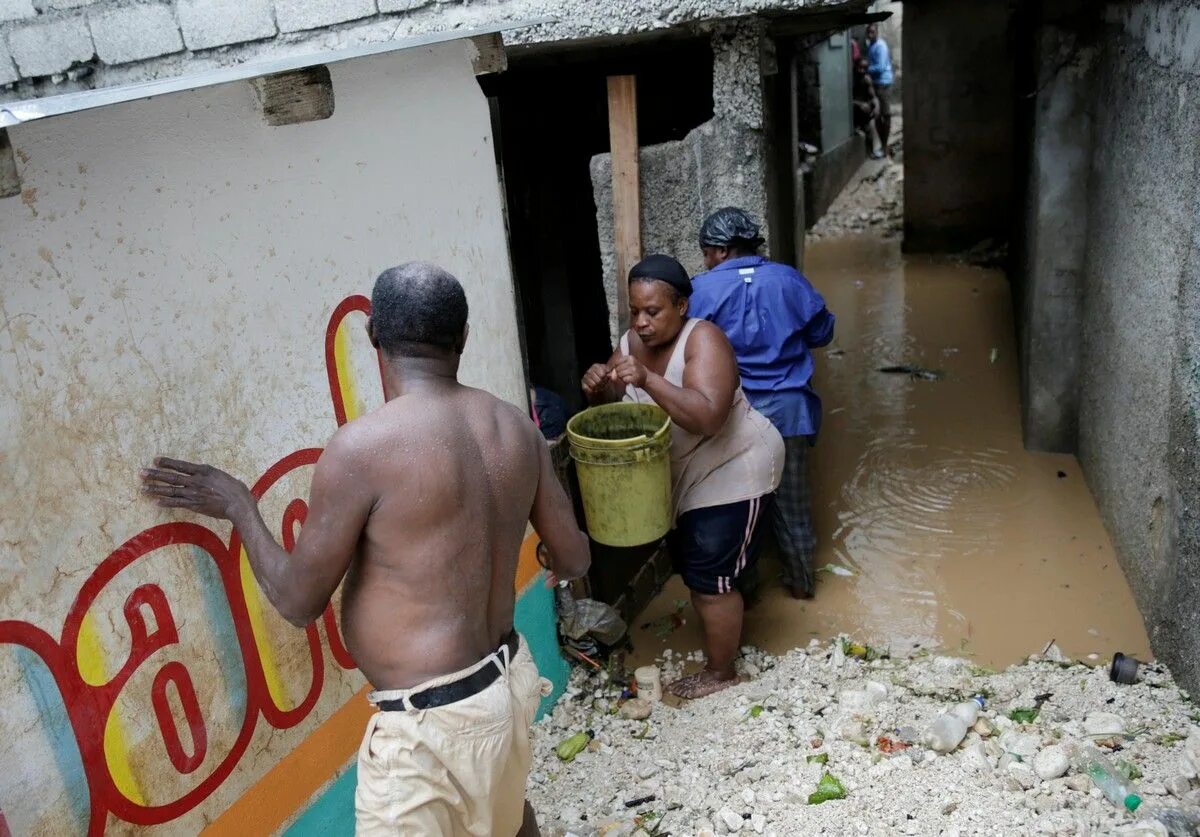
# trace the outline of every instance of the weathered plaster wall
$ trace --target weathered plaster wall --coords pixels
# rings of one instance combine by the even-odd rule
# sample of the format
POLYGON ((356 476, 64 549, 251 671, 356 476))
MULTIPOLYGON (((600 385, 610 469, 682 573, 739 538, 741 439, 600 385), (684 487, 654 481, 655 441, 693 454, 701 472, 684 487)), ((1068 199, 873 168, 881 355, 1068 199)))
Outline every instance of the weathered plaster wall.
POLYGON ((1182 684, 1200 694, 1200 467, 1200 231, 1200 87, 1200 9, 1193 2, 1147 2, 1108 6, 1109 29, 1097 67, 1094 153, 1091 168, 1083 314, 1079 429, 1080 457, 1145 618, 1156 653, 1169 663, 1182 684))
MULTIPOLYGON (((763 131, 762 80, 760 68, 761 23, 753 21, 720 30, 712 39, 714 55, 714 118, 690 132, 682 141, 643 147, 639 151, 642 251, 646 254, 658 252, 674 256, 693 274, 703 270, 698 241, 699 227, 705 217, 720 206, 741 206, 759 222, 768 240, 766 165, 763 131)), ((617 283, 613 225, 611 156, 603 153, 590 161, 604 279, 614 346, 617 339, 617 283)))
POLYGON ((196 833, 361 690, 330 617, 305 635, 277 618, 239 562, 228 526, 163 512, 138 498, 136 469, 161 452, 210 461, 258 484, 267 521, 286 543, 302 518, 312 460, 339 422, 381 401, 375 360, 362 332, 364 294, 381 268, 419 256, 442 263, 463 279, 473 311, 463 378, 523 405, 522 367, 487 107, 473 76, 464 41, 330 66, 337 108, 329 120, 277 128, 266 126, 249 83, 238 83, 35 122, 10 131, 25 191, 0 202, 3 257, 0 269, 0 543, 0 763, 21 768, 0 771, 0 832, 82 833, 88 828, 168 821, 172 833, 196 833))
POLYGON ((304 55, 431 32, 492 26, 500 22, 549 18, 553 21, 509 35, 509 43, 540 43, 641 33, 697 22, 748 15, 767 9, 793 10, 840 4, 839 0, 497 0, 150 0, 0 0, 0 86, 20 81, 14 89, 0 91, 0 100, 29 98, 78 88, 99 87, 180 75, 202 69, 231 65, 262 56, 304 55))
POLYGON ((1016 59, 1010 48, 1010 4, 1001 0, 965 3, 958 0, 924 0, 907 5, 904 21, 905 71, 903 91, 905 179, 905 248, 912 251, 933 251, 966 248, 988 238, 1007 238, 1013 188, 1014 70, 1016 59))

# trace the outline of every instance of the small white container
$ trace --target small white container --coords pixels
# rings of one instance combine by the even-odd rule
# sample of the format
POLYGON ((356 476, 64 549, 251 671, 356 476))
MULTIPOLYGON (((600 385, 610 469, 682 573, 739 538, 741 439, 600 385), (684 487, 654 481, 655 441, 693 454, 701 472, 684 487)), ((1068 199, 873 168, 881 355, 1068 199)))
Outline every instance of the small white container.
POLYGON ((637 668, 634 673, 635 681, 637 685, 638 697, 651 701, 661 701, 662 693, 661 674, 657 666, 650 665, 637 668))

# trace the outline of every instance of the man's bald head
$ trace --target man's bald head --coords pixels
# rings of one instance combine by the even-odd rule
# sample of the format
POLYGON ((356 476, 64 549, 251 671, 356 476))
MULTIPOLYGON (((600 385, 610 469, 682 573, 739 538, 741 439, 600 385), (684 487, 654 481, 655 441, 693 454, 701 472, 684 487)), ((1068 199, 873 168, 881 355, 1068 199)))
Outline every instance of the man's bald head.
POLYGON ((435 356, 450 353, 461 354, 465 342, 468 308, 465 292, 457 279, 444 269, 426 262, 413 261, 385 270, 376 280, 372 294, 371 334, 376 345, 388 356, 435 356))

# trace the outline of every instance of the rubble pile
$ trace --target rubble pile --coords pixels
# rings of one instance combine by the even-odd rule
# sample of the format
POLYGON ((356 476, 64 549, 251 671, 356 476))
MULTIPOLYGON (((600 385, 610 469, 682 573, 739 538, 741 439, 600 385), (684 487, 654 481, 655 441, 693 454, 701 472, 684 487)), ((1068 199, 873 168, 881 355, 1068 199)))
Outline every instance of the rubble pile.
MULTIPOLYGON (((748 679, 737 686, 679 708, 657 701, 629 704, 624 674, 578 670, 554 711, 533 727, 534 763, 528 791, 545 835, 594 835, 867 834, 1182 834, 1200 822, 1200 712, 1158 664, 1143 666, 1139 682, 1124 686, 1110 681, 1107 670, 1069 662, 1055 652, 995 674, 958 658, 925 655, 895 660, 844 638, 775 657, 745 647, 739 665, 748 679), (1134 814, 1108 800, 1070 756, 1089 745, 1101 751, 1144 800, 1134 814), (966 702, 972 724, 961 742, 944 755, 927 747, 935 720, 966 702), (555 750, 573 737, 576 746, 555 750)), ((665 683, 702 660, 701 653, 668 653, 658 661, 665 683)))
POLYGON ((903 192, 904 168, 900 161, 867 161, 856 180, 850 183, 834 202, 828 211, 808 233, 809 240, 814 241, 864 233, 876 233, 885 238, 895 238, 903 233, 903 192))

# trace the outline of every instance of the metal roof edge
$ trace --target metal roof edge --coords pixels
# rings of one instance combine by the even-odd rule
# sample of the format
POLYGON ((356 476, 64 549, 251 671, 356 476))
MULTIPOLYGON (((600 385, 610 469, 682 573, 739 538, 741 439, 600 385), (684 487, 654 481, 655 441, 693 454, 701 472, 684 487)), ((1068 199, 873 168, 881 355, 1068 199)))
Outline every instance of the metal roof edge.
POLYGON ((552 16, 492 24, 469 30, 447 30, 317 53, 252 61, 193 74, 7 103, 0 103, 0 128, 8 128, 37 120, 155 96, 197 89, 254 78, 320 64, 327 64, 407 49, 492 34, 549 23, 558 22, 552 16))

